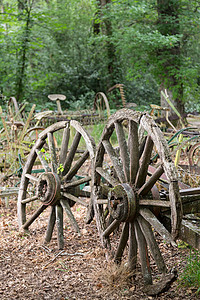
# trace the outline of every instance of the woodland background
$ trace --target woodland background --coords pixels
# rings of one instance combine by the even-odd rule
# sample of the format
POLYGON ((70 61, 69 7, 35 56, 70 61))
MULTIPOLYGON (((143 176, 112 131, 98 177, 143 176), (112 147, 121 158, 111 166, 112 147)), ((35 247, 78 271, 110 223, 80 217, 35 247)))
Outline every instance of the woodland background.
MULTIPOLYGON (((53 109, 53 104, 48 102, 48 94, 57 93, 66 95, 67 99, 64 104, 64 108, 73 110, 91 107, 96 93, 100 91, 104 92, 117 83, 124 83, 127 102, 135 102, 142 110, 150 103, 160 104, 160 91, 165 88, 170 91, 176 107, 180 112, 200 110, 199 98, 200 80, 200 58, 199 54, 200 42, 200 1, 168 0, 143 0, 139 1, 127 0, 0 0, 0 88, 3 100, 14 95, 20 103, 26 99, 31 105, 36 102, 38 111, 44 108, 53 109)), ((121 101, 117 91, 109 100, 112 107, 120 107, 121 101)))

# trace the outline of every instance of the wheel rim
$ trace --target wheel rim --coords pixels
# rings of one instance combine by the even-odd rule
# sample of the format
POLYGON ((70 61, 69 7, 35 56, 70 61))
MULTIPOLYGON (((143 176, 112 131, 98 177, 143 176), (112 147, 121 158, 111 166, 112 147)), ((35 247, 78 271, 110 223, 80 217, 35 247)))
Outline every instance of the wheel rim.
POLYGON ((199 168, 200 164, 200 160, 199 156, 200 148, 200 142, 197 143, 190 148, 189 153, 189 162, 190 166, 198 166, 199 168))

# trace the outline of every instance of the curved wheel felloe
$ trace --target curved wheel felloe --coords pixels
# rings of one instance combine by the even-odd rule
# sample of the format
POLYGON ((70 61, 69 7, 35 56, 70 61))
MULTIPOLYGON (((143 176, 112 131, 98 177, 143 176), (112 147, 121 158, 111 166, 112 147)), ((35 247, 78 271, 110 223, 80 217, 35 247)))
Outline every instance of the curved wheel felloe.
POLYGON ((106 96, 103 92, 98 92, 95 97, 93 108, 96 111, 98 111, 99 115, 100 118, 103 119, 105 118, 104 112, 106 111, 106 117, 109 118, 110 116, 110 108, 108 100, 106 96))
POLYGON ((189 156, 189 162, 190 166, 193 166, 200 167, 200 142, 199 142, 195 144, 189 149, 188 158, 189 156))
POLYGON ((110 117, 105 127, 98 147, 96 152, 94 164, 94 184, 92 193, 96 220, 99 233, 103 246, 110 250, 114 257, 114 261, 118 263, 127 255, 130 270, 134 271, 136 267, 137 257, 137 248, 139 251, 140 261, 145 285, 151 285, 152 281, 149 254, 153 257, 159 271, 163 274, 166 281, 172 280, 171 274, 167 277, 167 269, 154 235, 154 232, 158 232, 162 236, 164 240, 174 245, 174 238, 177 237, 181 221, 182 213, 182 209, 179 192, 176 170, 170 157, 170 153, 166 142, 160 129, 149 115, 123 108, 110 117), (158 219, 164 208, 171 212, 171 234, 158 219))
POLYGON ((83 205, 88 208, 88 197, 90 197, 91 163, 94 157, 95 146, 92 139, 77 121, 74 120, 70 121, 61 121, 50 126, 39 134, 39 137, 32 149, 25 164, 21 180, 18 197, 18 218, 19 226, 26 230, 41 215, 43 211, 47 209, 49 213, 49 220, 47 220, 47 226, 45 238, 45 242, 50 242, 55 224, 57 228, 57 233, 58 245, 61 250, 64 246, 63 229, 63 212, 65 211, 72 225, 76 232, 80 233, 78 225, 72 212, 71 207, 76 203, 83 205), (38 170, 38 165, 42 166, 38 170), (35 193, 30 192, 34 189, 35 193))
POLYGON ((27 103, 25 103, 21 106, 19 106, 17 101, 15 97, 10 97, 10 98, 8 102, 8 116, 7 114, 8 120, 13 121, 11 120, 20 121, 24 122, 23 121, 24 117, 25 119, 25 114, 24 110, 26 106, 27 103))

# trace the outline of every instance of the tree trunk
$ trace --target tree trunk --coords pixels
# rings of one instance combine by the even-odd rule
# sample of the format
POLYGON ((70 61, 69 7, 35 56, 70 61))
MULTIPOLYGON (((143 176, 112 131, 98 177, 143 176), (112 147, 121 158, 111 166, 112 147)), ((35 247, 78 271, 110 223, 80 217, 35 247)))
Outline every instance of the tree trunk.
POLYGON ((22 43, 21 48, 19 54, 19 58, 17 71, 16 78, 17 76, 16 83, 16 98, 18 101, 22 100, 24 92, 24 88, 26 73, 25 75, 26 67, 26 60, 28 48, 28 45, 30 37, 30 30, 31 12, 31 8, 28 8, 26 5, 26 10, 25 8, 27 14, 26 18, 26 22, 24 31, 24 35, 22 37, 22 43))
MULTIPOLYGON (((112 36, 112 26, 111 22, 107 16, 103 22, 101 29, 103 33, 108 38, 107 41, 106 47, 107 57, 108 61, 107 66, 109 77, 106 89, 110 88, 112 86, 116 83, 117 83, 116 78, 116 74, 118 73, 116 69, 116 61, 117 61, 115 53, 115 47, 111 40, 110 39, 112 36)), ((101 18, 103 14, 103 10, 106 6, 108 4, 112 1, 109 0, 98 0, 98 9, 96 15, 97 18, 101 18)), ((100 26, 99 22, 98 24, 94 22, 93 29, 94 34, 99 34, 100 32, 100 26)), ((109 9, 109 8, 105 8, 107 9, 109 9)))
MULTIPOLYGON (((167 89, 171 99, 174 105, 180 113, 182 115, 184 112, 183 93, 183 89, 182 80, 180 72, 181 66, 181 51, 180 42, 178 42, 171 47, 167 46, 162 48, 158 50, 158 60, 162 61, 162 67, 163 73, 161 76, 161 90, 167 89)), ((179 14, 180 6, 179 1, 175 0, 157 0, 158 24, 158 29, 160 33, 167 36, 180 34, 179 14)), ((161 105, 163 104, 161 99, 161 105)))

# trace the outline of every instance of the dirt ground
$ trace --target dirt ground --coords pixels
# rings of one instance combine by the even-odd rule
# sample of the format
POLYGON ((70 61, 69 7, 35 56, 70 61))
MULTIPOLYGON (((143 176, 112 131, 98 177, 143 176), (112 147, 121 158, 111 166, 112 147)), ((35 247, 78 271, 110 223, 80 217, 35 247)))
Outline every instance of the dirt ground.
MULTIPOLYGON (((20 232, 18 228, 17 215, 17 198, 9 199, 9 208, 5 207, 4 199, 0 199, 0 299, 4 300, 25 299, 35 300, 46 299, 56 300, 109 299, 154 299, 154 297, 146 295, 143 291, 143 283, 139 262, 136 276, 132 281, 128 281, 124 275, 117 271, 113 264, 106 261, 104 251, 101 246, 96 227, 95 220, 89 225, 84 224, 85 213, 84 208, 74 205, 73 210, 81 230, 81 237, 74 233, 66 216, 64 222, 65 249, 61 251, 57 248, 56 232, 51 242, 47 245, 43 245, 44 234, 46 229, 48 214, 48 209, 31 225, 30 234, 20 232)), ((165 261, 169 269, 176 268, 179 276, 185 265, 189 252, 189 248, 178 248, 173 250, 158 238, 159 245, 161 249, 165 261)), ((195 290, 180 287, 177 279, 167 291, 160 295, 155 297, 155 299, 198 299, 195 295, 195 290)))

